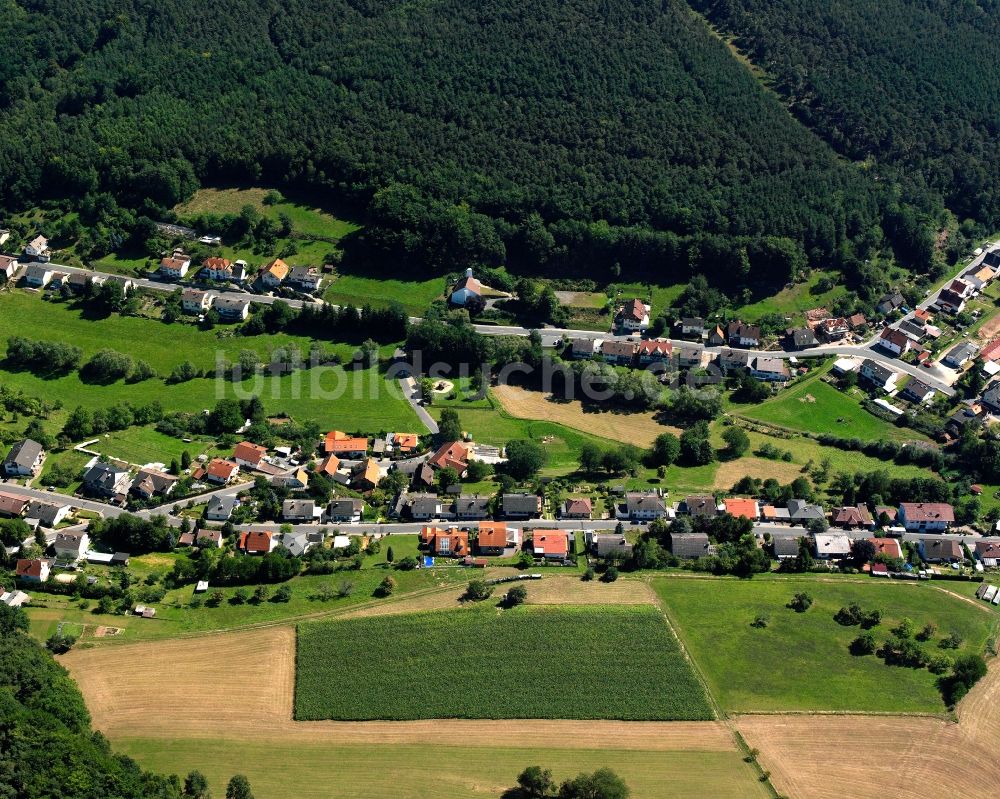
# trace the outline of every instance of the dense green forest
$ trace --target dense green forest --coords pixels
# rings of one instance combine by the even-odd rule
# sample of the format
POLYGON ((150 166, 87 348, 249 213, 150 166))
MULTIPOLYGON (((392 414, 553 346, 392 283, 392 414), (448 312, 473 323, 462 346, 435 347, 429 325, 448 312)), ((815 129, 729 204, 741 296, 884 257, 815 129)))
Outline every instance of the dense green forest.
POLYGON ((1000 3, 993 0, 693 0, 691 4, 734 41, 766 74, 800 120, 826 138, 834 148, 856 162, 872 158, 883 178, 899 183, 910 201, 927 208, 942 200, 961 219, 977 220, 996 230, 1000 222, 1000 3))
MULTIPOLYGON (((500 264, 548 274, 569 271, 600 277, 641 273, 668 281, 703 272, 725 283, 783 283, 807 262, 835 266, 865 258, 881 244, 887 203, 883 188, 797 123, 682 0, 487 0, 471 3, 454 0, 219 0, 4 0, 0 26, 0 204, 9 210, 42 200, 71 201, 102 234, 98 247, 113 248, 129 238, 139 217, 158 218, 200 184, 252 182, 307 186, 351 207, 368 225, 348 246, 359 255, 441 271, 468 263, 500 264)), ((884 232, 897 247, 921 232, 914 227, 888 225, 884 232)))
POLYGON ((166 778, 143 772, 131 759, 113 753, 106 739, 90 729, 90 718, 78 689, 64 668, 57 664, 45 649, 26 634, 27 617, 23 610, 0 605, 0 797, 61 797, 65 799, 180 799, 183 790, 177 777, 166 778))

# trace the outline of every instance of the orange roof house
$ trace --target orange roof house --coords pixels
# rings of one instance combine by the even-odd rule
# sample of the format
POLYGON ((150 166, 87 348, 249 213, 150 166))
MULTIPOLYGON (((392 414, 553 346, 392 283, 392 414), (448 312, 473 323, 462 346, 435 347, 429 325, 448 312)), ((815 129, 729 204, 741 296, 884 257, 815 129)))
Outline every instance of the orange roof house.
POLYGON ((497 523, 485 522, 480 522, 478 529, 477 547, 480 552, 501 552, 507 547, 508 539, 507 523, 495 522, 497 523))
POLYGON ((568 535, 564 532, 557 530, 534 530, 532 541, 533 552, 537 556, 543 556, 547 558, 556 558, 561 559, 566 557, 568 553, 568 535))
POLYGON ((885 538, 874 537, 866 539, 876 547, 876 554, 884 554, 896 558, 902 558, 903 554, 899 540, 895 538, 885 538))
POLYGON ((270 531, 250 531, 240 535, 240 547, 249 554, 266 554, 272 551, 276 543, 270 531))
POLYGON ((420 543, 429 546, 439 532, 443 532, 443 529, 433 526, 423 526, 420 532, 420 543))
POLYGON ((399 451, 404 453, 411 452, 417 449, 419 445, 419 435, 412 433, 392 433, 392 440, 399 451))
POLYGON ((724 500, 725 509, 727 513, 735 517, 744 517, 750 520, 756 520, 759 514, 757 501, 743 498, 728 498, 724 500))
POLYGON ((339 470, 340 460, 336 455, 329 455, 320 462, 317 465, 316 471, 331 476, 339 470))
POLYGON ((243 441, 236 445, 234 449, 233 457, 236 462, 242 465, 246 465, 252 468, 259 465, 268 450, 264 447, 248 441, 243 441))
POLYGON ((277 258, 271 262, 264 266, 260 271, 260 277, 266 282, 280 283, 286 278, 291 268, 282 260, 277 258))
POLYGON ((461 476, 468 470, 468 449, 458 441, 443 444, 428 461, 429 465, 437 469, 454 468, 461 476))
POLYGON ((325 453, 332 453, 342 456, 352 454, 363 455, 367 452, 368 446, 368 441, 367 437, 358 437, 350 436, 341 431, 334 430, 328 433, 325 439, 324 446, 325 453))
POLYGON ((431 549, 436 556, 447 557, 463 557, 469 554, 469 533, 461 531, 456 528, 451 528, 444 531, 440 531, 435 535, 431 549))
POLYGON ((368 458, 356 473, 352 481, 352 485, 363 490, 372 490, 377 486, 381 478, 379 467, 377 461, 372 458, 368 458))
POLYGON ((213 481, 227 483, 234 479, 239 472, 239 465, 231 461, 225 460, 219 458, 215 458, 210 461, 205 470, 206 476, 213 481))

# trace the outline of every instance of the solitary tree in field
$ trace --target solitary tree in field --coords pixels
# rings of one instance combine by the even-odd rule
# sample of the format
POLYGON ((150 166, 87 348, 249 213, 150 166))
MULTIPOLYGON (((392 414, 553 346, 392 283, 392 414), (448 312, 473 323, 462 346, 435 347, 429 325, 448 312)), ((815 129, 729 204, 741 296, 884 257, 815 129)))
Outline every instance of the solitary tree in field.
POLYGON ((254 799, 249 782, 246 776, 238 774, 232 777, 227 786, 226 795, 226 799, 254 799))
POLYGON ((483 580, 476 579, 469 582, 465 594, 466 598, 473 601, 482 601, 489 598, 492 595, 494 588, 483 580))
POLYGON ((508 607, 513 607, 525 603, 527 596, 527 590, 524 586, 516 585, 508 590, 504 599, 504 605, 508 607))

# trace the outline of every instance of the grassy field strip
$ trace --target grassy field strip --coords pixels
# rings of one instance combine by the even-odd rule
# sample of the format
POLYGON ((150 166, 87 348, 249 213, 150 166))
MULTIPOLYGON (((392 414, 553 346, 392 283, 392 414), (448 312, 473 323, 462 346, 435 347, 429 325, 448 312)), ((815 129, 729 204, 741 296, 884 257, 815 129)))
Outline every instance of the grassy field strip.
POLYGON ((423 613, 304 624, 298 627, 295 717, 304 720, 324 719, 355 720, 443 718, 594 718, 630 720, 699 720, 713 717, 706 697, 661 613, 653 607, 578 606, 574 607, 524 606, 503 612, 484 602, 476 611, 423 613), (454 674, 499 675, 504 686, 530 686, 530 690, 483 694, 454 690, 454 674), (365 673, 369 679, 359 685, 345 685, 339 675, 365 673))

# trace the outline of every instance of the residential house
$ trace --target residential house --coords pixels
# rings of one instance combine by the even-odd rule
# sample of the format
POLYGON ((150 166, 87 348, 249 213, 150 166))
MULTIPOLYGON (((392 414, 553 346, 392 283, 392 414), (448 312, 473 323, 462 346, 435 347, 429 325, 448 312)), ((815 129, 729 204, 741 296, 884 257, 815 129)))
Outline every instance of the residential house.
POLYGON ((539 518, 542 512, 543 502, 540 496, 530 493, 504 493, 501 500, 501 511, 504 517, 512 519, 524 519, 539 518))
POLYGON ((887 327, 880 333, 879 345, 885 350, 898 357, 905 355, 911 348, 911 340, 906 334, 894 328, 887 327))
POLYGON ((688 369, 695 368, 700 368, 702 362, 704 350, 702 345, 691 344, 693 345, 681 345, 676 348, 676 359, 678 367, 688 369))
POLYGON ((813 330, 807 327, 792 329, 787 338, 789 348, 795 350, 801 350, 816 347, 819 343, 813 330))
POLYGON ((316 464, 316 471, 329 477, 333 477, 338 472, 340 465, 340 459, 334 455, 328 455, 316 464))
POLYGON ((26 258, 45 263, 49 261, 51 257, 51 251, 48 245, 48 239, 42 235, 38 235, 27 244, 24 248, 24 253, 26 258))
POLYGON ((826 319, 819 323, 818 328, 820 334, 826 341, 831 342, 842 340, 851 330, 851 326, 847 319, 840 317, 826 319))
POLYGON ((721 346, 727 343, 728 340, 724 329, 719 325, 717 324, 712 327, 707 336, 707 345, 713 347, 721 346))
POLYGON ((435 481, 435 476, 432 467, 425 462, 422 462, 413 470, 410 485, 415 488, 426 488, 432 486, 435 481))
POLYGON ((592 551, 600 558, 615 557, 628 558, 632 553, 632 544, 629 543, 624 535, 612 534, 598 534, 591 537, 591 545, 592 551))
POLYGON ((178 280, 184 278, 189 270, 191 262, 190 257, 182 253, 176 252, 172 255, 161 259, 159 267, 159 272, 162 278, 178 280))
POLYGON ((143 468, 137 475, 131 486, 130 491, 145 500, 149 500, 156 496, 168 496, 174 489, 178 481, 178 477, 166 473, 152 468, 143 468))
POLYGON ((57 533, 52 546, 58 562, 75 562, 81 560, 89 548, 90 542, 89 535, 85 532, 74 532, 65 531, 57 533))
POLYGON ((311 523, 319 521, 322 514, 322 509, 316 506, 315 502, 311 499, 286 499, 282 505, 282 520, 289 523, 311 523))
POLYGON ((801 524, 805 524, 812 520, 826 520, 826 515, 822 507, 802 499, 793 499, 788 502, 787 507, 790 520, 801 524))
POLYGON ((783 560, 796 557, 798 555, 801 541, 804 536, 798 535, 774 535, 772 538, 772 547, 775 557, 779 560, 783 560))
POLYGON ((787 507, 776 507, 770 504, 766 504, 761 507, 761 520, 768 523, 785 523, 790 522, 790 515, 787 507))
POLYGON ((425 521, 452 515, 450 509, 446 512, 442 501, 437 495, 430 493, 410 493, 401 495, 395 506, 395 512, 397 516, 410 518, 415 521, 425 521))
POLYGON ((182 307, 184 312, 194 314, 202 314, 208 311, 212 306, 215 296, 213 293, 192 288, 185 288, 182 293, 182 307))
POLYGON ((915 378, 911 379, 900 393, 898 397, 914 402, 924 404, 932 401, 936 393, 935 389, 915 378))
POLYGON ((937 307, 944 312, 955 314, 961 313, 965 309, 966 300, 963 296, 947 288, 940 291, 936 303, 937 307))
POLYGON ((970 341, 963 341, 952 348, 943 359, 943 363, 948 366, 955 369, 962 369, 968 362, 974 358, 978 351, 978 347, 970 341))
POLYGON ((675 557, 686 559, 700 558, 710 554, 709 537, 704 533, 676 533, 672 532, 668 534, 670 550, 675 557))
POLYGON ((35 477, 41 469, 46 453, 41 444, 31 439, 23 439, 13 445, 2 464, 4 474, 8 477, 35 477))
POLYGON ((838 533, 815 533, 814 540, 816 557, 820 559, 843 559, 851 555, 851 539, 846 535, 838 533))
POLYGON ((743 517, 754 522, 759 516, 759 506, 756 500, 744 498, 725 498, 724 503, 725 511, 730 515, 736 517, 743 517))
POLYGON ((915 343, 922 341, 928 334, 928 330, 927 326, 918 324, 917 322, 909 320, 904 320, 898 324, 898 330, 903 333, 915 343))
POLYGON ((334 454, 341 458, 353 459, 364 458, 367 453, 369 443, 367 437, 350 436, 341 431, 333 430, 326 435, 324 443, 324 452, 328 454, 334 454))
POLYGON ((787 382, 790 378, 789 370, 782 359, 769 356, 755 356, 751 362, 750 373, 756 379, 768 382, 787 382))
POLYGON ((213 303, 213 307, 219 315, 220 319, 227 322, 240 321, 247 319, 250 307, 250 300, 236 297, 216 297, 213 303))
POLYGON ((937 537, 919 539, 917 544, 920 555, 923 560, 929 562, 959 562, 964 558, 960 543, 954 540, 937 537))
POLYGON ((886 315, 902 307, 905 303, 905 299, 899 292, 893 291, 885 294, 880 298, 876 306, 879 314, 886 315))
POLYGON ((751 361, 751 356, 749 352, 743 350, 723 349, 718 356, 718 364, 721 371, 726 374, 736 371, 749 369, 751 361))
POLYGON ((628 518, 638 521, 646 521, 666 517, 668 513, 666 502, 658 492, 625 492, 625 507, 628 518))
POLYGON ((27 505, 26 516, 29 520, 35 520, 40 525, 51 529, 56 527, 69 516, 72 510, 70 505, 37 500, 33 500, 27 505))
POLYGON ((404 457, 409 456, 416 452, 420 447, 419 435, 415 433, 408 433, 392 432, 389 437, 391 446, 396 453, 404 457))
POLYGON ((278 536, 270 531, 262 530, 250 531, 240 534, 238 547, 248 554, 257 555, 264 555, 273 551, 278 545, 278 536))
POLYGON ((461 495, 454 501, 454 510, 456 518, 462 520, 478 520, 487 518, 489 514, 490 497, 475 495, 461 495))
POLYGON ((361 521, 364 505, 363 500, 356 498, 343 498, 341 499, 334 499, 327 505, 326 517, 329 522, 340 523, 356 523, 361 521))
POLYGON ((704 319, 699 317, 691 317, 687 318, 682 318, 677 324, 680 334, 684 336, 692 336, 700 339, 704 337, 706 330, 706 324, 704 319))
POLYGON ((895 507, 880 505, 876 505, 874 511, 874 519, 881 525, 883 515, 888 525, 893 525, 896 523, 898 515, 898 509, 895 507))
POLYGON ((203 477, 209 482, 226 485, 235 480, 239 473, 240 467, 235 462, 218 458, 214 458, 205 466, 203 477))
POLYGON ((234 496, 225 496, 213 495, 208 501, 205 512, 205 518, 210 521, 224 522, 229 520, 235 508, 237 500, 234 496))
POLYGON ((638 348, 636 344, 629 341, 613 339, 603 340, 601 347, 601 354, 603 359, 609 363, 621 365, 631 365, 633 361, 638 348))
POLYGON ((602 343, 601 339, 585 338, 573 338, 570 345, 571 354, 574 359, 590 359, 596 354, 602 343))
POLYGON ((718 507, 715 497, 711 495, 689 495, 683 502, 683 507, 682 511, 694 518, 712 518, 718 515, 718 507))
POLYGON ((269 263, 262 267, 258 274, 258 279, 263 286, 269 288, 279 288, 288 275, 290 268, 283 260, 276 258, 269 263))
MULTIPOLYGON (((982 395, 981 400, 983 406, 991 413, 996 414, 1000 414, 1000 380, 991 384, 982 395)), ((974 420, 979 418, 977 414, 971 412, 972 408, 960 408, 956 415, 961 414, 974 420)), ((956 417, 953 415, 952 420, 956 417)))
MULTIPOLYGON (((292 490, 300 490, 308 488, 309 482, 309 474, 304 467, 298 467, 295 470, 285 474, 278 474, 271 477, 271 484, 277 486, 292 490)), ((265 464, 269 469, 276 468, 269 464, 265 464)))
POLYGON ((8 281, 13 279, 16 274, 20 264, 15 256, 0 255, 0 277, 8 281))
POLYGON ((51 282, 55 271, 51 268, 45 265, 39 264, 29 264, 25 272, 24 281, 26 286, 37 288, 44 288, 51 282))
POLYGON ((87 492, 95 496, 112 499, 117 498, 124 499, 128 492, 131 483, 129 471, 105 462, 98 462, 88 470, 84 475, 82 483, 87 492))
POLYGON ((1000 360, 1000 337, 992 339, 980 352, 980 357, 983 361, 990 362, 1000 360))
POLYGON ((308 293, 313 293, 318 292, 322 284, 323 279, 318 269, 314 267, 297 266, 291 268, 286 281, 302 291, 308 293))
POLYGON ((381 472, 377 461, 372 458, 367 458, 360 464, 356 468, 352 477, 351 485, 355 490, 363 492, 374 490, 377 486, 381 479, 381 472))
POLYGON ((225 258, 212 256, 207 258, 203 262, 202 268, 199 273, 199 277, 215 281, 231 281, 233 278, 233 265, 231 261, 225 258))
POLYGON ((282 545, 288 550, 292 557, 301 557, 315 546, 322 543, 324 536, 324 532, 311 532, 286 533, 282 535, 282 545))
POLYGON ((233 459, 239 466, 253 470, 258 468, 262 463, 267 452, 267 448, 249 441, 242 441, 235 446, 233 455, 233 459))
POLYGON ((956 278, 948 285, 947 290, 953 292, 966 300, 973 295, 975 291, 974 285, 966 279, 960 278, 956 278))
POLYGON ((461 443, 456 441, 443 444, 426 462, 434 469, 453 468, 460 477, 464 476, 468 469, 469 450, 461 443))
POLYGON ((975 547, 975 555, 982 563, 984 567, 996 568, 1000 562, 1000 543, 995 540, 981 540, 976 542, 975 547))
POLYGON ((473 269, 467 269, 463 278, 456 283, 450 296, 451 303, 458 306, 464 306, 472 298, 481 299, 482 291, 482 286, 479 280, 473 276, 473 269))
POLYGON ((568 498, 563 503, 560 510, 560 517, 564 519, 591 519, 592 513, 592 502, 590 498, 568 498))
POLYGON ((728 323, 726 329, 726 337, 729 344, 734 347, 757 347, 760 345, 761 333, 759 326, 748 325, 739 320, 735 320, 728 323))
POLYGON ((469 542, 469 533, 452 528, 446 531, 440 531, 434 536, 430 551, 437 557, 465 557, 470 553, 469 542))
POLYGON ((900 524, 909 532, 942 532, 948 529, 955 521, 954 510, 950 504, 937 502, 929 503, 900 503, 897 517, 900 524))
POLYGON ((20 580, 26 581, 43 583, 48 581, 50 573, 50 562, 45 559, 36 558, 34 559, 17 559, 15 566, 15 577, 20 580))
POLYGON ((541 529, 535 529, 532 535, 532 551, 536 557, 542 557, 548 560, 564 560, 569 553, 569 538, 567 533, 559 530, 541 529))
POLYGON ((627 331, 634 332, 646 330, 649 326, 649 316, 651 308, 638 298, 634 298, 625 302, 618 314, 617 320, 621 328, 627 331))
POLYGON ((0 516, 7 517, 18 518, 24 515, 29 504, 28 497, 0 491, 0 516))
POLYGON ((876 555, 880 554, 895 558, 903 558, 903 551, 899 539, 895 538, 876 537, 866 539, 872 543, 876 550, 876 555))
POLYGON ((476 549, 480 555, 503 555, 507 549, 516 548, 519 542, 518 531, 513 528, 508 528, 504 522, 481 522, 478 526, 476 549))
POLYGON ((69 275, 66 283, 67 287, 75 294, 79 295, 84 293, 87 289, 91 282, 90 276, 84 273, 74 272, 69 275))
POLYGON ((648 339, 639 343, 637 350, 638 360, 641 365, 649 365, 655 363, 669 363, 672 357, 673 348, 672 344, 669 340, 661 339, 648 339))
POLYGON ((899 374, 881 363, 868 358, 863 361, 858 375, 874 387, 887 393, 895 391, 899 374))
POLYGON ((853 332, 859 332, 868 328, 868 321, 864 314, 858 313, 848 316, 847 320, 853 332))
POLYGON ((833 526, 843 529, 874 529, 874 521, 867 507, 860 503, 854 506, 846 506, 838 508, 832 512, 831 522, 833 526))

